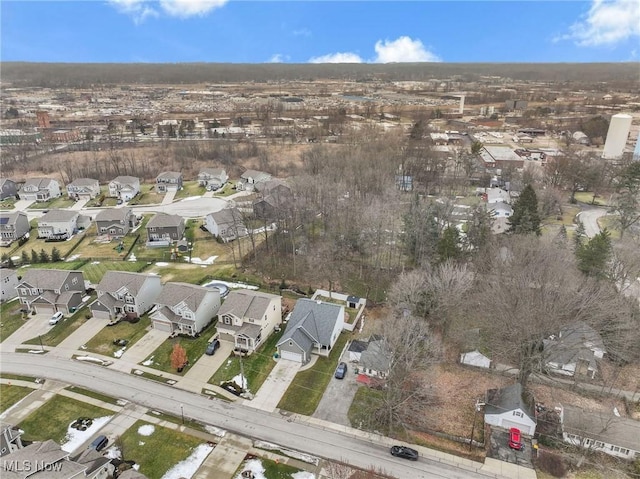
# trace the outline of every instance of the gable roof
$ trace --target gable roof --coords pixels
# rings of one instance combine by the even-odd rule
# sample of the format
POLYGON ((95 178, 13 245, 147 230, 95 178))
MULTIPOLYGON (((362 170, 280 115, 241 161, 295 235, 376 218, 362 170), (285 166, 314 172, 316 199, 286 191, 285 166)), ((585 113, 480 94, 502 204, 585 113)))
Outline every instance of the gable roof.
POLYGON ((165 213, 156 213, 147 224, 147 229, 155 227, 156 228, 177 227, 184 223, 184 217, 177 215, 173 215, 165 213))
POLYGON ((182 178, 182 173, 174 171, 165 171, 167 172, 162 172, 158 175, 156 179, 177 179, 175 180, 182 178))
POLYGON ((368 344, 367 348, 361 353, 360 362, 360 366, 365 369, 370 369, 376 371, 385 372, 390 369, 391 361, 392 357, 385 340, 379 339, 381 340, 371 340, 368 344))
POLYGON ((335 327, 335 324, 342 312, 341 306, 335 304, 312 300, 307 298, 298 299, 289 319, 285 332, 278 345, 293 337, 297 330, 304 332, 314 343, 318 343, 322 345, 329 345, 331 342, 331 335, 335 327))
POLYGON ((130 176, 118 176, 111 181, 111 183, 119 183, 123 185, 134 185, 139 184, 139 178, 130 176))
POLYGON ((532 420, 535 421, 535 415, 532 402, 526 402, 523 398, 523 391, 520 383, 516 383, 500 389, 489 389, 486 393, 486 397, 485 414, 500 414, 520 409, 532 420))
POLYGON ((244 290, 232 290, 229 294, 219 310, 218 315, 231 314, 237 317, 242 318, 262 319, 271 300, 275 298, 279 298, 279 296, 256 291, 244 290))
POLYGON ((77 178, 72 182, 68 184, 67 185, 67 189, 69 186, 80 187, 95 186, 96 183, 98 183, 98 180, 89 178, 77 178))
POLYGON ((138 293, 146 281, 152 278, 160 278, 157 276, 148 274, 117 271, 110 270, 106 272, 102 279, 96 288, 96 290, 104 292, 113 293, 124 287, 134 296, 138 293))
POLYGON ((52 209, 39 218, 38 223, 39 224, 42 222, 67 222, 79 216, 79 212, 71 210, 63 209, 52 209))
POLYGON ((604 351, 605 349, 603 340, 599 333, 593 328, 583 321, 578 321, 563 327, 560 331, 560 335, 561 341, 568 345, 577 345, 584 346, 591 349, 596 348, 604 351))
POLYGON ((0 225, 10 225, 15 224, 18 218, 22 216, 27 217, 26 213, 19 211, 11 213, 5 213, 7 212, 0 213, 0 225))
POLYGON ((358 353, 360 353, 366 350, 368 345, 368 342, 360 340, 352 340, 350 344, 349 343, 348 351, 358 353))
POLYGON ((271 179, 272 175, 268 173, 256 170, 249 169, 244 172, 241 176, 242 179, 247 179, 252 178, 255 183, 271 179))
POLYGON ((25 181, 23 188, 29 186, 34 186, 40 189, 45 189, 49 187, 52 183, 56 181, 56 180, 49 178, 38 177, 40 178, 30 178, 25 181))
POLYGON ((640 451, 640 422, 635 420, 595 411, 586 411, 576 407, 570 406, 565 406, 562 411, 563 429, 566 433, 573 434, 585 438, 589 438, 636 451, 640 451))
POLYGON ((161 294, 157 300, 157 304, 173 307, 184 301, 188 308, 193 312, 197 311, 205 296, 212 293, 219 294, 218 290, 196 285, 178 282, 167 282, 163 287, 161 294))
POLYGON ((109 221, 125 221, 127 217, 131 212, 131 207, 122 207, 120 208, 106 208, 96 215, 96 222, 109 221))
POLYGON ((62 286, 71 273, 80 273, 82 276, 82 271, 72 270, 42 269, 27 269, 20 284, 25 283, 35 288, 46 290, 60 290, 62 286))
POLYGON ((226 172, 224 168, 216 168, 206 167, 201 169, 199 175, 207 175, 215 177, 215 176, 219 176, 226 172))
POLYGON ((230 208, 225 208, 219 211, 208 214, 218 226, 234 225, 239 227, 243 225, 242 219, 242 215, 238 209, 234 207, 230 208))

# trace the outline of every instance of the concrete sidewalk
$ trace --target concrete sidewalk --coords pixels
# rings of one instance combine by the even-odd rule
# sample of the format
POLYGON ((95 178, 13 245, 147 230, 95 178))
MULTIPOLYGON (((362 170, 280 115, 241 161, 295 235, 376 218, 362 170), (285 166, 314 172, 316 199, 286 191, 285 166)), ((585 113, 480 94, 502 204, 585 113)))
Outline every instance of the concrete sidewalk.
POLYGON ((207 383, 213 375, 228 359, 233 349, 233 344, 228 341, 221 341, 219 349, 212 356, 204 355, 197 360, 196 363, 189 367, 184 376, 175 386, 181 389, 187 390, 198 393, 201 393, 203 387, 211 387, 207 383))
POLYGON ((233 476, 244 460, 246 455, 252 449, 252 440, 238 436, 226 435, 216 446, 202 464, 193 478, 196 479, 228 479, 233 476))
POLYGON ((270 412, 274 412, 278 404, 300 368, 300 364, 294 361, 279 359, 276 365, 258 391, 253 400, 244 402, 248 406, 270 412))
POLYGON ((71 358, 79 350, 81 346, 85 344, 105 327, 108 322, 106 319, 99 319, 94 317, 85 321, 86 322, 64 340, 55 348, 49 353, 57 357, 71 358))
MULTIPOLYGON (((51 380, 46 380, 44 384, 39 385, 39 388, 33 391, 19 402, 20 407, 13 407, 3 412, 0 416, 1 422, 17 425, 28 416, 60 392, 66 385, 66 384, 51 380)), ((19 385, 17 380, 3 380, 2 383, 7 384, 9 383, 19 385)), ((26 387, 32 387, 30 384, 26 387)))
POLYGON ((167 332, 160 331, 152 328, 147 334, 134 344, 131 348, 126 350, 122 356, 121 359, 127 362, 137 364, 147 359, 162 343, 168 339, 169 335, 167 332))

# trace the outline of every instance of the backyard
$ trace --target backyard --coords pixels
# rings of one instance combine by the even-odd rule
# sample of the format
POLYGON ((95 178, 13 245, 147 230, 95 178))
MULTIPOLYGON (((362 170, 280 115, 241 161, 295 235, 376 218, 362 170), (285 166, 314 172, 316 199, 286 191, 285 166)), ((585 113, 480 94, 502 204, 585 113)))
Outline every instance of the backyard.
MULTIPOLYGON (((262 385, 276 364, 272 356, 276 351, 276 344, 284 332, 284 328, 279 332, 274 332, 257 351, 248 357, 242 358, 244 374, 249 390, 255 394, 262 385)), ((231 380, 240 373, 240 359, 232 355, 215 373, 208 382, 217 386, 222 382, 231 380)))
POLYGON ((21 246, 10 252, 11 256, 21 256, 23 251, 26 252, 30 262, 32 255, 32 251, 35 251, 38 255, 43 249, 50 258, 53 248, 57 248, 62 258, 65 258, 71 250, 75 248, 78 243, 84 239, 84 232, 81 231, 68 240, 62 241, 45 241, 45 239, 37 239, 38 234, 37 229, 31 228, 29 240, 21 246))
POLYGON ((28 387, 23 387, 14 385, 4 384, 0 384, 0 412, 6 411, 8 409, 25 397, 34 390, 28 387))
POLYGON ((83 417, 95 418, 109 416, 113 414, 112 412, 96 406, 69 398, 61 396, 55 396, 45 403, 29 415, 19 425, 20 429, 24 430, 23 440, 34 441, 42 441, 51 439, 61 444, 65 442, 65 439, 69 425, 78 418, 83 417))
POLYGON ((354 308, 347 307, 345 302, 334 298, 330 298, 323 296, 317 295, 316 299, 326 302, 339 305, 345 307, 345 313, 350 317, 346 322, 349 324, 353 324, 356 318, 358 313, 358 309, 354 308))
POLYGON ((114 340, 119 339, 123 339, 128 341, 126 347, 130 348, 141 338, 147 333, 147 329, 150 325, 150 321, 149 316, 145 313, 136 324, 126 321, 121 321, 113 326, 109 326, 104 328, 89 341, 85 345, 88 351, 102 355, 111 356, 123 347, 114 344, 114 340))
POLYGON ((142 205, 161 204, 164 198, 165 194, 159 194, 155 192, 155 184, 151 185, 140 185, 140 192, 138 195, 128 202, 128 206, 137 205, 142 205))
POLYGON ((328 358, 320 357, 311 368, 298 372, 277 407, 288 411, 309 416, 313 414, 319 403, 339 361, 340 356, 348 339, 348 334, 342 333, 336 342, 328 358))

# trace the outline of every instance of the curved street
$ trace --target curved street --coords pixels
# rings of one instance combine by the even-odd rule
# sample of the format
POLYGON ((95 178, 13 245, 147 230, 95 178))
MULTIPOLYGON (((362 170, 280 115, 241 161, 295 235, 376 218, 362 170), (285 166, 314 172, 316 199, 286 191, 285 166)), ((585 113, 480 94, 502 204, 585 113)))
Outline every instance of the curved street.
POLYGON ((454 479, 502 477, 493 471, 483 470, 484 465, 460 458, 453 464, 438 456, 436 451, 431 458, 421 457, 417 463, 391 457, 387 450, 391 443, 390 439, 337 425, 330 427, 326 423, 295 415, 287 417, 276 413, 268 413, 238 404, 210 399, 160 383, 98 366, 65 359, 16 353, 1 352, 0 357, 3 372, 58 380, 110 395, 117 391, 118 397, 154 409, 163 410, 178 417, 183 409, 185 416, 224 429, 242 436, 263 440, 327 459, 345 462, 364 469, 373 467, 399 478, 415 479, 420 478, 449 478, 454 479))

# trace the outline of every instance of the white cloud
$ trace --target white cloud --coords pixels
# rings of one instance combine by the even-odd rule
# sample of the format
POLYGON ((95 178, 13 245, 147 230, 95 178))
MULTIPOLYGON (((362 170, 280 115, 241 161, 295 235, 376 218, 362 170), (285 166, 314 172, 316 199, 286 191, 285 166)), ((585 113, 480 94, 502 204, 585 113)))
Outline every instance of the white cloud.
POLYGON ((160 5, 165 12, 170 15, 184 18, 192 16, 202 16, 217 8, 224 6, 228 0, 160 0, 160 5))
POLYGON ((426 49, 422 42, 418 39, 414 40, 407 36, 402 36, 393 41, 385 40, 384 42, 380 40, 375 43, 375 51, 377 56, 374 61, 377 63, 407 62, 435 62, 442 61, 436 55, 426 49))
POLYGON ((142 22, 149 17, 158 17, 158 12, 150 6, 149 2, 142 0, 109 0, 109 3, 113 5, 116 9, 122 13, 127 14, 132 16, 136 25, 142 22))
POLYGON ((284 55, 280 53, 277 53, 272 55, 268 61, 270 63, 282 63, 289 60, 291 58, 287 55, 284 55))
POLYGON ((350 52, 339 52, 337 53, 329 54, 317 57, 314 57, 309 60, 310 63, 362 63, 363 61, 361 57, 358 54, 350 52))
POLYGON ((312 58, 308 61, 311 63, 363 63, 361 62, 376 63, 409 62, 438 62, 442 60, 433 53, 428 50, 418 38, 414 40, 407 36, 402 36, 394 40, 378 40, 374 47, 377 56, 371 60, 364 60, 356 53, 348 52, 334 53, 312 58))
POLYGON ((558 38, 555 40, 574 40, 578 46, 589 46, 612 45, 633 37, 640 37, 640 2, 636 0, 593 0, 591 7, 586 15, 578 22, 572 25, 569 33, 558 38))

